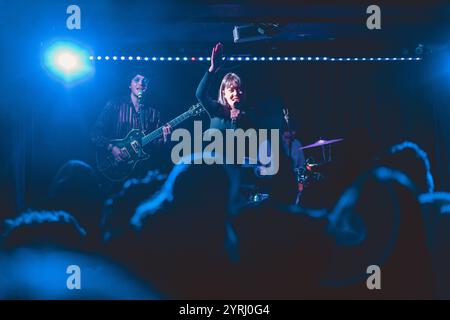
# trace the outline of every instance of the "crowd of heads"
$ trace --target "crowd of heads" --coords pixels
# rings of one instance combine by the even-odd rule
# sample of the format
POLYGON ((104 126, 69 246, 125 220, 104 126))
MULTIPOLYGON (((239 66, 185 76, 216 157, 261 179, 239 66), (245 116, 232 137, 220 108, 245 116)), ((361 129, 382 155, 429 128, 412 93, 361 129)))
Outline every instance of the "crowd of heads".
POLYGON ((168 176, 151 170, 145 178, 126 180, 119 192, 104 197, 97 174, 88 164, 78 161, 67 162, 57 173, 50 187, 46 210, 37 211, 32 209, 4 220, 1 225, 0 264, 4 270, 0 285, 0 298, 51 299, 281 299, 337 298, 387 299, 446 298, 450 293, 450 280, 445 270, 450 261, 445 245, 449 243, 447 214, 450 198, 447 193, 436 193, 426 153, 413 143, 408 142, 391 148, 375 167, 361 174, 345 191, 333 207, 313 210, 294 204, 296 188, 289 170, 271 178, 271 190, 268 199, 253 201, 241 197, 240 167, 228 165, 176 165, 168 176), (66 286, 68 265, 78 265, 82 271, 84 291, 68 290, 66 286), (368 266, 381 268, 382 290, 368 290, 368 266))

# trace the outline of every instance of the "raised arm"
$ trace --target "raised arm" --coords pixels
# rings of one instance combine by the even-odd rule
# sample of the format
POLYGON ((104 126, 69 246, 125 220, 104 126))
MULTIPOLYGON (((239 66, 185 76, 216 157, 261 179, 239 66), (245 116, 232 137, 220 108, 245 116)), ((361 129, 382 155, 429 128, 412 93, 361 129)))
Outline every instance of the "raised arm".
POLYGON ((212 83, 213 83, 216 76, 215 74, 220 67, 222 63, 222 58, 223 46, 220 42, 212 49, 211 58, 211 62, 210 66, 208 70, 204 75, 199 84, 196 91, 196 96, 199 102, 211 113, 216 113, 220 107, 217 102, 209 96, 209 91, 212 83))

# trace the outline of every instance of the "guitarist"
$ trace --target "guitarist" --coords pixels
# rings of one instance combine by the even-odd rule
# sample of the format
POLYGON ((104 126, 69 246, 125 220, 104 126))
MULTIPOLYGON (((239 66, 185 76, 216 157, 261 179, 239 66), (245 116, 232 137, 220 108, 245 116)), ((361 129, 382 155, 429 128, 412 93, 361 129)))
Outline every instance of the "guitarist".
MULTIPOLYGON (((118 162, 125 161, 126 157, 118 147, 113 146, 108 142, 112 139, 119 139, 123 138, 133 129, 141 129, 145 134, 154 130, 160 126, 161 120, 159 111, 149 106, 145 99, 149 84, 148 77, 142 72, 136 72, 131 75, 129 84, 130 94, 115 100, 110 100, 102 111, 94 125, 91 135, 91 139, 97 148, 103 148, 109 151, 118 162)), ((163 131, 163 138, 155 141, 154 145, 161 145, 167 141, 171 131, 170 126, 166 125, 163 131)), ((146 174, 147 169, 135 172, 137 176, 146 174)))

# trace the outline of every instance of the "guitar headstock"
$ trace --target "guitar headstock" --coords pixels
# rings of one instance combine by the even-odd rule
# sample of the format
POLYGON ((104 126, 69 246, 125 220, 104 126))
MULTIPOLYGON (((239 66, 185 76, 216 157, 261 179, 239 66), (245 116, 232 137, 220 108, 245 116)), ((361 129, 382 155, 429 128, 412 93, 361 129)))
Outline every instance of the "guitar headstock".
POLYGON ((196 116, 202 113, 204 110, 203 106, 199 103, 196 103, 198 104, 192 105, 189 109, 190 115, 192 116, 196 116))

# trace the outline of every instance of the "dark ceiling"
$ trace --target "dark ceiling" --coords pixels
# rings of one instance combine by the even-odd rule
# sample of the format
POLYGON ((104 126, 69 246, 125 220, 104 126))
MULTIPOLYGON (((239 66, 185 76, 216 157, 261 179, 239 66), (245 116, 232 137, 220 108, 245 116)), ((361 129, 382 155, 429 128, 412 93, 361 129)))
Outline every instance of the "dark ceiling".
POLYGON ((420 3, 393 1, 378 2, 381 9, 382 30, 367 30, 366 25, 368 4, 346 1, 338 5, 330 1, 316 1, 312 3, 285 1, 196 1, 107 1, 103 0, 91 1, 76 1, 81 8, 82 20, 82 30, 67 30, 65 26, 67 1, 18 1, 13 4, 3 4, 0 17, 7 35, 11 30, 32 41, 46 42, 56 38, 73 38, 88 44, 96 54, 143 54, 149 51, 160 54, 199 54, 218 41, 224 42, 231 53, 304 54, 330 55, 335 54, 398 54, 413 50, 420 42, 433 50, 446 48, 450 33, 450 4, 424 2, 420 3), (240 44, 233 44, 232 30, 235 25, 245 25, 251 23, 275 23, 279 25, 278 31, 271 39, 240 44))

